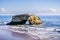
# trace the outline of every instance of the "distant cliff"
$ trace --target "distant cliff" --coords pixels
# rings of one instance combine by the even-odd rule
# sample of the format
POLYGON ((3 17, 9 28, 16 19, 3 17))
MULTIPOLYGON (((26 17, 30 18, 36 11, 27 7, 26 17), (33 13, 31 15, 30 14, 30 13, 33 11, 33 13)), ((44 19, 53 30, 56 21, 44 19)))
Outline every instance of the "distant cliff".
POLYGON ((13 16, 11 22, 6 24, 9 25, 22 25, 26 23, 27 20, 29 23, 29 24, 34 25, 35 24, 36 25, 37 24, 41 24, 42 23, 40 18, 36 16, 27 14, 20 14, 22 15, 17 15, 13 16))

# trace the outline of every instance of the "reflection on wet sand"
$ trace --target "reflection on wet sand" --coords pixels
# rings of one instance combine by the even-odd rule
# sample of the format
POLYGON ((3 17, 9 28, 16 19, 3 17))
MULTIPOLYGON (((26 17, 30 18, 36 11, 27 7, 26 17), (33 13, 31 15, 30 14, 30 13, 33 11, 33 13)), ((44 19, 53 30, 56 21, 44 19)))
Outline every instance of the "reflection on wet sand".
MULTIPOLYGON (((5 30, 0 30, 0 40, 36 40, 34 39, 29 36, 28 35, 15 32, 13 32, 5 30)), ((38 38, 37 40, 39 40, 38 38)))
POLYGON ((14 32, 12 32, 12 35, 17 38, 20 38, 24 40, 36 40, 34 39, 29 36, 25 34, 18 33, 14 32))

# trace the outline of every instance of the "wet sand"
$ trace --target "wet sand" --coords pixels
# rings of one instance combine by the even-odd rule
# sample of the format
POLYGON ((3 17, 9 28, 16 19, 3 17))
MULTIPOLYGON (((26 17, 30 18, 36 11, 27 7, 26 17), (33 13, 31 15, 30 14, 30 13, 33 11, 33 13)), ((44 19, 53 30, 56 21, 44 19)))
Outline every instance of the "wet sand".
POLYGON ((38 39, 34 39, 29 36, 28 35, 15 32, 13 32, 6 30, 0 30, 0 40, 40 40, 38 39))

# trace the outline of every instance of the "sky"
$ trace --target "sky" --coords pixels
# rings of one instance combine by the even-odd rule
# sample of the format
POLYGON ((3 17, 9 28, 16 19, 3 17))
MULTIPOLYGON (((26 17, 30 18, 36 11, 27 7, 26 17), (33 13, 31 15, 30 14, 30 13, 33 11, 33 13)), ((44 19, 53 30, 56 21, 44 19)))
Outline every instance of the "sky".
POLYGON ((12 15, 21 14, 24 13, 22 14, 26 13, 38 15, 60 15, 60 0, 0 0, 0 15, 12 15))

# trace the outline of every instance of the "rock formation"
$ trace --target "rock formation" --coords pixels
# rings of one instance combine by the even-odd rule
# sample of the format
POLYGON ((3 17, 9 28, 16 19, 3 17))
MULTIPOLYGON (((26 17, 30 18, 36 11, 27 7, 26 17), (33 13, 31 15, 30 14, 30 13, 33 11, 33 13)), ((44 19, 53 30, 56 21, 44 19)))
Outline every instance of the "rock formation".
POLYGON ((9 25, 22 25, 26 23, 27 20, 29 22, 29 24, 34 25, 41 24, 42 23, 40 18, 36 16, 27 14, 20 14, 22 15, 17 15, 13 16, 11 22, 6 24, 9 25))

